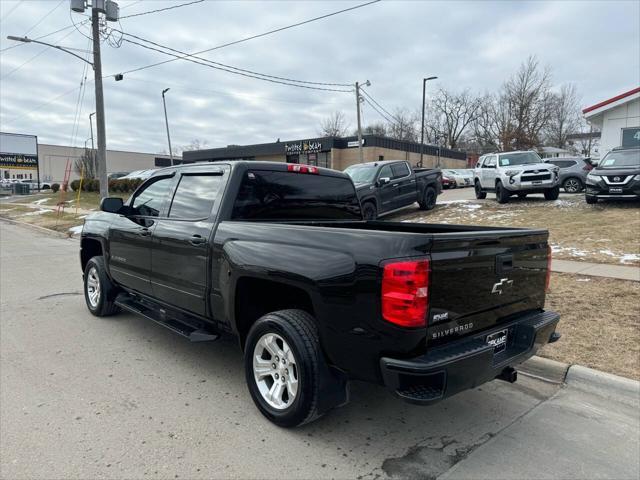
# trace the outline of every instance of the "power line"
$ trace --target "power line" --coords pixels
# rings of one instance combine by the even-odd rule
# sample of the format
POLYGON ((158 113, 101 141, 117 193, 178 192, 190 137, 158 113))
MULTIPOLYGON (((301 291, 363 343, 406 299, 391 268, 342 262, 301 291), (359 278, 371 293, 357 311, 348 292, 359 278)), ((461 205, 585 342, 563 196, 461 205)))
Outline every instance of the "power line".
POLYGON ((266 74, 249 70, 210 60, 206 58, 188 54, 179 50, 154 42, 132 34, 130 34, 114 29, 122 34, 170 51, 177 53, 186 57, 193 58, 215 65, 230 69, 237 70, 237 71, 259 76, 288 82, 312 85, 331 86, 350 87, 353 85, 346 83, 338 83, 316 82, 300 80, 266 74))
POLYGON ((130 18, 150 14, 174 9, 190 5, 204 2, 204 0, 194 0, 194 1, 172 6, 154 10, 143 12, 138 13, 120 17, 120 19, 130 18))
MULTIPOLYGON (((57 30, 41 36, 35 38, 32 40, 39 40, 56 34, 57 33, 73 28, 74 28, 74 25, 68 25, 57 30)), ((15 44, 0 50, 0 53, 8 50, 26 45, 26 43, 17 43, 15 44)), ((78 26, 86 23, 90 21, 90 18, 77 24, 78 26)))
POLYGON ((60 0, 60 2, 52 9, 47 13, 34 25, 25 32, 23 36, 25 36, 32 31, 39 25, 56 10, 66 1, 64 0, 60 0))
POLYGON ((396 123, 394 121, 390 119, 377 108, 373 103, 369 101, 369 99, 365 97, 363 97, 366 103, 383 118, 389 123, 392 124, 396 123))
MULTIPOLYGON (((198 55, 219 49, 269 35, 317 21, 350 11, 365 7, 378 2, 381 0, 373 0, 366 3, 358 5, 306 20, 297 23, 282 27, 258 34, 254 35, 206 49, 201 51, 195 52, 190 55, 198 55)), ((177 57, 175 58, 136 68, 126 71, 117 73, 127 74, 147 69, 175 61, 184 57, 177 57)))
MULTIPOLYGON (((0 78, 5 79, 12 75, 14 73, 40 56, 50 49, 50 47, 46 46, 36 54, 24 62, 20 65, 1 77, 0 78)), ((63 40, 69 36, 74 32, 71 31, 56 41, 58 42, 63 40)))
POLYGON ((182 59, 194 63, 218 70, 224 71, 230 73, 273 83, 285 85, 314 90, 330 91, 337 92, 350 93, 351 90, 338 89, 313 86, 292 83, 259 76, 213 65, 212 64, 190 58, 192 56, 182 56, 153 47, 136 42, 125 38, 124 41, 134 44, 147 49, 175 57, 177 59, 182 59))
POLYGON ((20 0, 17 4, 6 13, 0 20, 0 22, 2 22, 21 5, 25 0, 20 0))
POLYGON ((389 116, 392 118, 395 118, 395 115, 392 114, 376 101, 366 90, 362 89, 361 90, 368 99, 372 101, 378 107, 389 116))

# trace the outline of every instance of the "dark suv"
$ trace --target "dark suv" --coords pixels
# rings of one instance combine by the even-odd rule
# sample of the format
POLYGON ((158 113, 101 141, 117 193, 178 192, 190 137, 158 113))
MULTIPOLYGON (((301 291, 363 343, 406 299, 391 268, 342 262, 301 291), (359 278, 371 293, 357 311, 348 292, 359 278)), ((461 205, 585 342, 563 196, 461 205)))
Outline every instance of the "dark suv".
POLYGON ((601 160, 597 167, 590 171, 587 177, 587 182, 585 194, 586 202, 593 205, 600 199, 640 199, 640 147, 628 148, 619 147, 612 150, 601 160))

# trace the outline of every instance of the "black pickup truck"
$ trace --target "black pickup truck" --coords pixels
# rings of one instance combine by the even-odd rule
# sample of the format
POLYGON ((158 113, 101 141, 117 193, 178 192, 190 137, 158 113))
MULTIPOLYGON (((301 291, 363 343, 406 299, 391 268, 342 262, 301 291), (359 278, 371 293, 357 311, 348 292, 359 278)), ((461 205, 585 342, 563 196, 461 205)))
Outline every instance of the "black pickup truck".
POLYGON ((246 161, 172 167, 156 171, 124 204, 121 198, 104 198, 99 211, 87 217, 82 231, 80 256, 87 308, 94 316, 107 316, 123 310, 142 315, 195 341, 216 340, 221 334, 235 334, 244 353, 246 380, 254 403, 267 418, 280 426, 296 426, 314 419, 348 400, 348 380, 356 379, 385 385, 398 396, 413 403, 429 404, 496 378, 514 382, 517 376, 513 366, 532 356, 541 346, 560 337, 554 332, 560 316, 544 309, 550 258, 546 230, 364 221, 352 180, 343 173, 304 165, 246 161))
POLYGON ((361 202, 363 215, 366 220, 373 220, 417 203, 422 210, 430 210, 435 207, 437 196, 442 192, 442 172, 438 169, 414 168, 405 160, 388 160, 383 161, 364 163, 351 166, 344 170, 352 179, 355 185, 358 196, 361 202))

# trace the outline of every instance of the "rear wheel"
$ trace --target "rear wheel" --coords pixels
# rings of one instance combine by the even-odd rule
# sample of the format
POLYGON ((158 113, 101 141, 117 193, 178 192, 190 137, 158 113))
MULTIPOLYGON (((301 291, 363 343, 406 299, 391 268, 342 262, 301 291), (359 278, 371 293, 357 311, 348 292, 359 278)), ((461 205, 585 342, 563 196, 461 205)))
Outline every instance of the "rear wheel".
POLYGON ((578 178, 572 177, 566 179, 563 183, 563 188, 566 193, 576 193, 580 192, 583 188, 582 182, 578 178))
POLYGON ((594 196, 587 196, 589 195, 585 196, 586 202, 588 204, 595 204, 598 202, 598 198, 594 196))
POLYGON ((281 310, 262 316, 252 327, 248 335, 245 347, 245 369, 246 379, 253 401, 264 416, 272 422, 283 427, 295 427, 311 421, 319 417, 317 410, 320 394, 320 369, 324 360, 313 318, 309 313, 299 310, 281 310))
POLYGON ((374 203, 372 202, 365 202, 362 206, 362 210, 363 216, 365 220, 375 220, 377 217, 377 209, 374 203))
POLYGON ((504 204, 509 202, 509 198, 510 196, 508 192, 504 187, 500 181, 499 180, 496 184, 496 199, 500 204, 504 204))
POLYGON ((437 195, 435 189, 432 187, 427 187, 424 191, 421 199, 419 203, 420 209, 425 210, 431 210, 435 207, 437 199, 437 195))
POLYGON ((107 276, 103 256, 97 256, 90 259, 85 267, 84 280, 84 294, 86 303, 89 310, 93 315, 100 317, 112 315, 118 312, 119 308, 115 305, 114 301, 117 290, 107 276))
POLYGON ((560 190, 560 189, 557 185, 555 188, 549 189, 544 192, 544 196, 546 200, 557 200, 559 196, 560 190))
POLYGON ((487 195, 488 194, 484 191, 482 189, 479 181, 476 181, 475 184, 475 193, 476 199, 485 199, 487 195))

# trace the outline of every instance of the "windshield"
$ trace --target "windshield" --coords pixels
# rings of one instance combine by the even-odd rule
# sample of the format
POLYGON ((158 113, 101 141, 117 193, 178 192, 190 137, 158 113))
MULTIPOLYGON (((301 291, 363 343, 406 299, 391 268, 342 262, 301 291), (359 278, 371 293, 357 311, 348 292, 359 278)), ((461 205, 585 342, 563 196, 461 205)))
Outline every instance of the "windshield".
POLYGON ((507 166, 520 165, 540 163, 542 162, 539 156, 534 152, 519 152, 515 153, 510 153, 500 154, 499 159, 499 166, 507 166))
POLYGON ((618 168, 640 167, 640 149, 635 149, 631 150, 625 150, 609 152, 600 163, 597 168, 609 169, 618 168))
POLYGON ((377 167, 372 165, 366 166, 359 165, 357 166, 351 166, 344 170, 345 173, 349 175, 354 183, 373 183, 377 169, 377 167))

